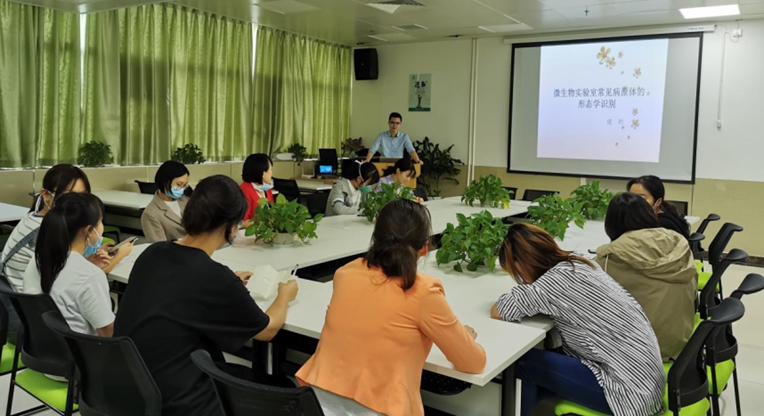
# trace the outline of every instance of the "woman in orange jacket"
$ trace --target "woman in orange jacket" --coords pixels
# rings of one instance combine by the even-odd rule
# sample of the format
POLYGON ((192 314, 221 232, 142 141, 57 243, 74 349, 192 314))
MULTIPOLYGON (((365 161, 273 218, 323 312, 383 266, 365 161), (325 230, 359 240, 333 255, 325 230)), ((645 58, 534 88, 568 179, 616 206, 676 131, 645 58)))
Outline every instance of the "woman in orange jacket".
POLYGON ((296 375, 301 384, 313 386, 326 415, 361 415, 416 416, 424 414, 420 391, 421 372, 434 342, 459 371, 471 373, 482 373, 486 362, 485 351, 475 340, 477 335, 472 329, 461 324, 449 307, 440 280, 417 273, 417 260, 427 254, 431 232, 430 217, 426 207, 411 201, 397 199, 387 204, 380 212, 373 235, 371 247, 365 258, 350 263, 337 271, 333 281, 333 296, 327 311, 326 320, 316 352, 296 375))

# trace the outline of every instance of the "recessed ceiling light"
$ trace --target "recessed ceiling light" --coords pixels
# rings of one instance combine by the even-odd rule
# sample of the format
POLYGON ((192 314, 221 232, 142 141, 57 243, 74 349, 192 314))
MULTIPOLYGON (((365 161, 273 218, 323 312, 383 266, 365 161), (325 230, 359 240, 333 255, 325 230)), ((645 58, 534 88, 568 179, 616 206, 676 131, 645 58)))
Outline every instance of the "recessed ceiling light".
POLYGON ((365 4, 368 6, 385 12, 391 14, 395 13, 401 6, 408 7, 424 7, 424 4, 420 3, 415 0, 389 0, 387 1, 379 1, 365 4))
POLYGON ((740 9, 738 4, 729 4, 731 5, 712 6, 706 7, 684 8, 679 10, 685 19, 693 19, 728 16, 740 15, 740 9))

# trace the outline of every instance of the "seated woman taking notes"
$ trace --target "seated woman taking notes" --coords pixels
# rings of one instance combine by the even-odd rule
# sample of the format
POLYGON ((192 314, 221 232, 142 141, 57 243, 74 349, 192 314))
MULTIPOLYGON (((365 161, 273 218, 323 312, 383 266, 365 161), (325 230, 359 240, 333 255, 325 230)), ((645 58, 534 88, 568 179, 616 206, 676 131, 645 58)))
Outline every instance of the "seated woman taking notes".
POLYGON ((693 332, 695 308, 698 291, 697 269, 687 240, 677 233, 660 227, 657 217, 648 202, 636 194, 627 192, 617 196, 610 202, 605 223, 605 229, 612 242, 597 249, 596 262, 631 294, 643 308, 656 334, 664 362, 676 359, 693 332))
POLYGON ((73 331, 85 334, 112 337, 114 317, 111 307, 108 281, 102 269, 86 259, 100 248, 102 239, 103 227, 102 221, 104 208, 102 203, 96 196, 86 193, 69 193, 57 198, 56 203, 43 219, 35 249, 35 262, 30 262, 24 280, 24 292, 32 294, 39 293, 49 294, 58 307, 69 326, 73 331))
POLYGON ((643 310, 627 291, 589 260, 560 249, 553 238, 544 230, 528 224, 517 224, 510 227, 500 251, 500 265, 519 284, 508 293, 501 296, 491 312, 493 318, 514 321, 539 314, 551 317, 562 338, 564 354, 533 349, 518 361, 516 374, 522 381, 522 416, 530 416, 536 403, 549 396, 571 400, 598 412, 620 416, 647 416, 662 412, 662 399, 665 383, 661 356, 656 337, 643 310))
POLYGON ((248 205, 247 210, 244 216, 244 221, 250 221, 255 215, 254 213, 258 205, 260 199, 266 199, 271 202, 274 202, 273 189, 273 163, 270 157, 264 154, 250 154, 243 165, 242 174, 243 181, 240 186, 248 205))
POLYGON ((371 163, 362 163, 358 160, 356 164, 349 167, 343 171, 342 176, 333 186, 327 201, 326 216, 341 215, 354 215, 358 214, 360 204, 362 200, 363 194, 371 192, 372 186, 376 184, 379 180, 379 174, 376 167, 371 163))
POLYGON ((397 183, 403 186, 406 186, 408 182, 416 177, 416 173, 414 164, 410 158, 405 157, 400 159, 392 166, 387 167, 383 172, 382 177, 372 190, 376 193, 383 192, 382 185, 390 185, 397 183))
POLYGON ((353 415, 360 416, 384 414, 390 416, 415 416, 425 414, 419 391, 423 366, 434 342, 460 372, 481 373, 487 360, 483 348, 473 340, 478 336, 471 328, 462 325, 451 310, 439 280, 417 272, 417 260, 427 254, 431 232, 429 213, 425 207, 408 200, 393 200, 380 211, 373 234, 371 247, 365 258, 350 263, 337 271, 333 281, 333 295, 326 314, 326 320, 316 352, 295 375, 302 384, 313 386, 326 416, 353 415))
POLYGON ((182 217, 189 198, 185 194, 188 184, 190 172, 182 163, 175 161, 167 161, 162 164, 155 175, 155 182, 157 190, 152 201, 146 208, 141 216, 141 226, 149 242, 167 241, 182 238, 185 234, 182 224, 182 217))
POLYGON ((280 285, 275 301, 264 314, 244 286, 251 272, 235 272, 210 258, 216 250, 233 242, 239 225, 247 210, 247 201, 235 182, 226 176, 218 175, 206 178, 199 183, 187 205, 183 221, 186 236, 182 240, 156 243, 147 248, 136 261, 130 274, 129 287, 121 302, 115 325, 115 335, 131 337, 161 392, 163 404, 162 416, 216 416, 224 414, 209 380, 191 361, 190 354, 198 349, 205 349, 217 361, 223 361, 222 351, 230 353, 237 351, 249 340, 270 341, 284 324, 289 302, 295 299, 298 286, 294 280, 280 285))

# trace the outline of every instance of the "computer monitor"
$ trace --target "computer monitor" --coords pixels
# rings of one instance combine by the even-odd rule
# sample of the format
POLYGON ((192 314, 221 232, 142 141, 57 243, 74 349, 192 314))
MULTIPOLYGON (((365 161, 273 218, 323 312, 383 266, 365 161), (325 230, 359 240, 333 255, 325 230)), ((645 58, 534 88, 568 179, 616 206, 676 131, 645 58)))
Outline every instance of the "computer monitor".
POLYGON ((337 172, 339 165, 339 160, 337 150, 332 148, 325 149, 319 149, 319 166, 333 166, 333 171, 337 172))
POLYGON ((333 166, 329 165, 319 165, 319 174, 326 175, 330 175, 334 173, 333 166))

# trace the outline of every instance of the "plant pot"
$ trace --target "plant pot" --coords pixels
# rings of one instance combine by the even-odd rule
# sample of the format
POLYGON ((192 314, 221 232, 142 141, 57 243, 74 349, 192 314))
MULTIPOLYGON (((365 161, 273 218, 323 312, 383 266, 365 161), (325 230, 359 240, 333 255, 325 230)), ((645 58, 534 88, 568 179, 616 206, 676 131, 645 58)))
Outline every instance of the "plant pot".
POLYGON ((278 233, 274 238, 272 242, 272 244, 277 245, 289 245, 294 243, 295 238, 294 234, 286 233, 278 233))

